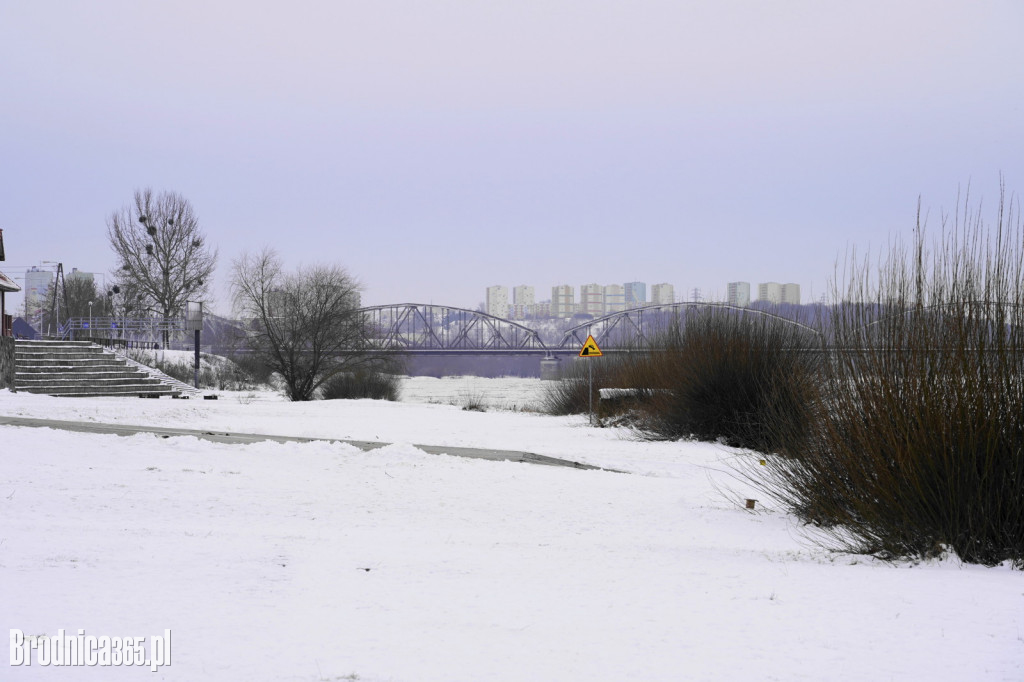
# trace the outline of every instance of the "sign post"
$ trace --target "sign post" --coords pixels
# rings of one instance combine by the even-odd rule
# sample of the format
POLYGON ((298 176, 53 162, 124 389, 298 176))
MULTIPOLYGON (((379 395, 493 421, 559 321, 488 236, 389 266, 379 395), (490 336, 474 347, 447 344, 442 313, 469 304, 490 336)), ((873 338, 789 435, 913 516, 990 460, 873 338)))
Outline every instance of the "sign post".
POLYGON ((200 340, 203 318, 203 306, 202 302, 190 302, 186 303, 186 314, 187 322, 194 332, 194 356, 195 360, 194 369, 194 384, 196 389, 199 389, 200 349, 200 340))
MULTIPOLYGON (((603 354, 592 335, 588 335, 587 339, 579 353, 579 357, 589 358, 602 356, 603 354)), ((592 363, 588 363, 588 402, 591 426, 594 424, 593 395, 592 374, 592 363)))

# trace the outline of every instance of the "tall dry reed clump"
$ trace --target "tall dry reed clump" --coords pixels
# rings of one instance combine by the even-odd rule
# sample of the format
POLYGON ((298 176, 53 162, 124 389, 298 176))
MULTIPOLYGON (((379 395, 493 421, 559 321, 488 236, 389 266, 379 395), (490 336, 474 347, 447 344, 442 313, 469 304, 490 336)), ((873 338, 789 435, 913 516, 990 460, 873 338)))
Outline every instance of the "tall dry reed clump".
POLYGON ((698 312, 691 312, 684 324, 666 331, 655 344, 665 350, 649 354, 640 374, 654 390, 648 398, 645 417, 636 427, 643 437, 659 439, 691 438, 710 441, 718 440, 732 446, 766 451, 776 447, 776 433, 799 434, 807 424, 808 410, 817 393, 816 376, 822 348, 819 335, 807 326, 761 311, 738 312, 727 308, 710 307, 698 312))
POLYGON ((818 525, 841 549, 890 558, 930 557, 951 549, 965 562, 993 565, 1008 560, 1024 568, 1024 303, 1021 286, 1024 269, 1024 246, 1018 216, 1001 198, 997 222, 990 231, 965 199, 952 217, 943 217, 941 239, 930 249, 920 216, 912 245, 895 244, 876 272, 864 258, 851 257, 848 282, 832 321, 835 349, 822 371, 824 398, 816 404, 811 429, 781 435, 780 457, 769 457, 765 486, 806 521, 818 525))
POLYGON ((808 327, 763 311, 742 311, 714 305, 692 310, 651 336, 648 350, 610 355, 573 363, 562 381, 549 385, 546 398, 548 412, 559 414, 586 412, 588 404, 589 371, 593 373, 593 402, 600 418, 624 410, 631 412, 630 424, 642 438, 718 440, 733 446, 763 450, 774 448, 776 433, 796 434, 807 425, 807 409, 816 396, 816 369, 822 354, 819 334, 808 327), (631 398, 610 405, 597 399, 600 388, 631 389, 631 398))

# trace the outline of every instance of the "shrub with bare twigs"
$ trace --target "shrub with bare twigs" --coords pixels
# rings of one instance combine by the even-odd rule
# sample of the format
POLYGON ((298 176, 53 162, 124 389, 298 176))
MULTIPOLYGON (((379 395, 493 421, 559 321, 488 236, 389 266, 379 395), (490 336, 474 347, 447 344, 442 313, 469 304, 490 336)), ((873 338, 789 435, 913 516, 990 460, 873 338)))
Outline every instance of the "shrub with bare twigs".
POLYGON ((1024 244, 1018 215, 1001 200, 997 221, 990 231, 965 199, 954 216, 943 219, 941 238, 932 250, 921 219, 910 245, 896 243, 876 273, 865 258, 850 257, 849 280, 831 322, 835 348, 822 372, 823 399, 816 403, 810 429, 782 434, 778 457, 769 457, 767 471, 757 466, 749 473, 807 522, 818 525, 842 549, 893 558, 936 556, 951 550, 964 561, 992 565, 1008 560, 1024 568, 1024 294, 1024 244))

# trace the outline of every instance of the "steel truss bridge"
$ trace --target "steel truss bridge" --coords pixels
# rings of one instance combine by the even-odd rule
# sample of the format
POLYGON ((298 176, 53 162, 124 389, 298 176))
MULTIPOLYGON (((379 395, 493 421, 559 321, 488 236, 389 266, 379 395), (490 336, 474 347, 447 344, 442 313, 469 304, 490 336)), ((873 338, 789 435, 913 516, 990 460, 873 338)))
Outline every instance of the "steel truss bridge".
POLYGON ((795 320, 762 310, 717 303, 693 302, 681 302, 670 304, 653 304, 611 313, 585 322, 565 331, 558 345, 559 351, 579 350, 591 334, 602 351, 637 351, 658 349, 658 336, 668 330, 682 328, 689 314, 712 310, 728 311, 738 317, 771 319, 806 330, 817 336, 819 332, 811 327, 795 320))
POLYGON ((563 332, 557 341, 543 342, 538 331, 517 322, 493 316, 483 312, 448 306, 410 303, 376 306, 361 309, 371 327, 371 345, 382 352, 429 355, 486 354, 535 354, 548 356, 577 354, 588 337, 592 334, 603 352, 621 352, 655 350, 658 335, 666 329, 684 324, 688 313, 716 309, 730 311, 738 316, 756 316, 770 318, 817 333, 810 327, 799 322, 761 310, 713 303, 686 302, 674 304, 650 305, 621 311, 586 321, 563 332))
POLYGON ((370 329, 370 346, 378 352, 390 353, 434 355, 483 354, 551 354, 537 331, 518 323, 482 312, 441 305, 405 303, 360 308, 370 329))
MULTIPOLYGON (((688 314, 715 309, 729 311, 739 316, 766 317, 816 332, 802 323, 761 310, 713 303, 684 302, 633 308, 589 320, 561 332, 560 338, 543 341, 538 331, 520 323, 473 310, 443 305, 407 303, 364 307, 355 312, 363 315, 370 331, 370 347, 376 352, 387 354, 428 355, 481 355, 498 354, 515 355, 532 354, 550 356, 578 353, 589 335, 593 336, 604 353, 656 350, 658 335, 667 329, 685 324, 688 314)), ((185 320, 148 318, 143 319, 97 317, 93 318, 69 318, 61 328, 61 338, 103 337, 159 339, 163 332, 179 335, 189 328, 185 320)))
MULTIPOLYGON (((639 352, 658 350, 658 339, 664 331, 685 326, 688 316, 711 310, 723 311, 740 319, 770 319, 794 326, 818 337, 820 332, 802 322, 763 310, 718 303, 682 302, 671 304, 655 304, 624 310, 585 321, 544 340, 538 331, 518 322, 467 309, 442 305, 407 303, 364 307, 355 312, 363 315, 370 331, 370 348, 383 354, 428 355, 519 355, 534 354, 548 357, 578 353, 591 334, 604 353, 639 352)), ((60 327, 59 338, 112 338, 124 340, 158 340, 166 331, 173 337, 181 337, 191 326, 183 319, 94 317, 90 318, 70 318, 60 327)), ((898 313, 900 315, 934 310, 927 307, 898 313)), ((864 326, 866 331, 888 318, 883 318, 864 326)), ((975 306, 989 305, 978 301, 975 306)))

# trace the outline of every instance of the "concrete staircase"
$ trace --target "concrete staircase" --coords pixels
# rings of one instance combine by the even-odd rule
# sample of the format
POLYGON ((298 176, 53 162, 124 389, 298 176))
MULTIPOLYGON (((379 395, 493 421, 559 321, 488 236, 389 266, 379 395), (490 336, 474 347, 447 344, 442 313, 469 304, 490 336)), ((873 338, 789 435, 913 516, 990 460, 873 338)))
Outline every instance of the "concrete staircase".
POLYGON ((39 341, 17 340, 15 351, 15 390, 20 391, 70 397, 103 396, 179 396, 183 392, 180 384, 153 370, 130 364, 124 359, 98 345, 84 341, 39 341))

